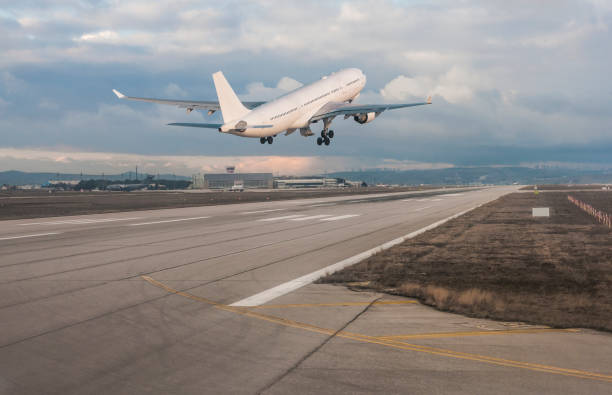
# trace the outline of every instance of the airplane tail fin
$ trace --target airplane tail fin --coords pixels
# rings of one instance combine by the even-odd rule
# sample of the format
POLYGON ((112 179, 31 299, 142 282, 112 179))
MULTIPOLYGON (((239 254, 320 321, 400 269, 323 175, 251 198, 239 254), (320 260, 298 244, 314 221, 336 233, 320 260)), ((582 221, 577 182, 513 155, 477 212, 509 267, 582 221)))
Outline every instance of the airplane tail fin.
POLYGON ((236 120, 246 114, 250 111, 242 104, 231 87, 221 71, 218 71, 212 75, 218 98, 223 120, 226 123, 230 121, 236 120))

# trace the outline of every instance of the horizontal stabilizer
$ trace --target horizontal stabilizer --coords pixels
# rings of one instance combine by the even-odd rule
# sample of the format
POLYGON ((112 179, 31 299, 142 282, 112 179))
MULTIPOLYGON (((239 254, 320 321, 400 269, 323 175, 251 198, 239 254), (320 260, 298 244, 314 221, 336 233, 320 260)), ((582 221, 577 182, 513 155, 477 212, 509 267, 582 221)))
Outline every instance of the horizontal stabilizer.
POLYGON ((123 98, 127 97, 118 91, 114 89, 112 89, 113 93, 120 99, 125 99, 123 98))
POLYGON ((216 129, 220 128, 223 124, 200 123, 199 123, 170 123, 167 125, 176 126, 192 127, 207 128, 216 129))

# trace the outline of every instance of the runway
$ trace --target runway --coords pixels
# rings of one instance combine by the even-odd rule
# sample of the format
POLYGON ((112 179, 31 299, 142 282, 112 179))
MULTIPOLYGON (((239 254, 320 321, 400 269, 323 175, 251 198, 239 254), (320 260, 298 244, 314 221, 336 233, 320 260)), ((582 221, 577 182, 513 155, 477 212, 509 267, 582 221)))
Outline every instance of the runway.
POLYGON ((437 194, 409 193, 352 196, 7 221, 0 222, 0 393, 232 393, 489 393, 597 393, 612 392, 612 335, 586 330, 560 330, 514 323, 500 323, 439 312, 408 299, 367 292, 354 292, 339 286, 303 283, 296 287, 295 281, 518 189, 514 186, 456 191, 442 190, 437 194))

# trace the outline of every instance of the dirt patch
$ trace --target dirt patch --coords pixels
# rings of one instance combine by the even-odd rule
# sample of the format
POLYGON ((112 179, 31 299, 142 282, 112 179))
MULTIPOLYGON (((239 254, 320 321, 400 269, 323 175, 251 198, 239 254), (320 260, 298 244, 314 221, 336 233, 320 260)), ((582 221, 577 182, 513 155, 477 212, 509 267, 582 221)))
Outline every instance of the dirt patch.
MULTIPOLYGON (((612 232, 567 200, 567 192, 544 192, 537 195, 532 193, 516 193, 505 196, 454 220, 322 280, 331 283, 363 282, 362 287, 418 298, 425 303, 444 310, 480 317, 512 321, 523 321, 562 327, 587 327, 612 331, 612 232), (551 218, 533 218, 530 211, 534 207, 551 207, 551 218)), ((571 193, 602 210, 610 207, 612 193, 600 191, 571 193)))
MULTIPOLYGON (((543 185, 537 185, 537 189, 545 191, 547 190, 551 191, 553 190, 558 191, 562 191, 569 190, 567 191, 582 190, 600 190, 607 185, 599 184, 584 184, 578 185, 556 184, 547 184, 543 185)), ((531 185, 520 188, 520 190, 535 190, 536 185, 531 185)))

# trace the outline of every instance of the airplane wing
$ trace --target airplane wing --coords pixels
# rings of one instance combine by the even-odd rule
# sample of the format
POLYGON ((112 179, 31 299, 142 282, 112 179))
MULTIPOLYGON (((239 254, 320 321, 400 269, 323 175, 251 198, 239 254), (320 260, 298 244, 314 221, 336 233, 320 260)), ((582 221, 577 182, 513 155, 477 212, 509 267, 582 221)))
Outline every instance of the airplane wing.
MULTIPOLYGON (((223 124, 203 123, 170 123, 166 125, 175 126, 192 127, 217 129, 223 126, 223 124)), ((275 125, 248 125, 248 129, 249 128, 271 128, 275 125)), ((244 131, 247 127, 245 122, 244 125, 237 125, 237 128, 233 131, 244 131)))
POLYGON ((174 126, 195 127, 204 128, 208 128, 217 129, 224 125, 222 124, 201 123, 170 123, 166 125, 174 126))
POLYGON ((342 103, 329 103, 321 108, 310 120, 311 122, 320 120, 325 118, 334 117, 339 115, 343 115, 347 118, 354 115, 373 112, 379 114, 387 110, 431 104, 431 97, 428 97, 426 102, 395 104, 384 104, 362 105, 353 105, 342 103))
MULTIPOLYGON (((200 110, 217 111, 221 109, 218 101, 199 101, 179 100, 175 100, 151 98, 133 97, 124 95, 120 92, 114 89, 113 92, 119 99, 124 99, 138 101, 149 102, 168 105, 174 105, 180 108, 184 108, 190 111, 195 109, 200 110)), ((260 102, 243 102, 244 106, 250 109, 254 108, 265 103, 262 101, 260 102)))

